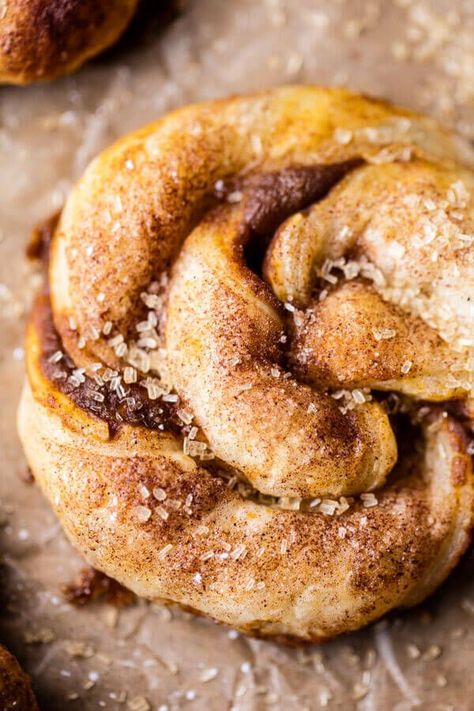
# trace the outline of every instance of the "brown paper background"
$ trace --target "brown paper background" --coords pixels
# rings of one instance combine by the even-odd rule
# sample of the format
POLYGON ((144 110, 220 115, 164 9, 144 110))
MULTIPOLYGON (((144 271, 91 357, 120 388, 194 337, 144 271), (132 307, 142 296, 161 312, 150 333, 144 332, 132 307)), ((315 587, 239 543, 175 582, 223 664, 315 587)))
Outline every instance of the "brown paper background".
POLYGON ((206 711, 312 710, 324 707, 364 711, 423 709, 468 711, 474 708, 474 580, 468 561, 435 598, 420 609, 399 615, 358 634, 328 644, 299 651, 244 638, 203 619, 141 603, 118 613, 104 603, 78 610, 65 603, 59 593, 60 584, 70 579, 81 566, 37 488, 18 479, 24 463, 15 431, 15 414, 22 378, 22 336, 25 312, 34 282, 24 263, 24 247, 30 227, 59 208, 70 186, 92 156, 118 136, 187 102, 291 82, 335 83, 383 96, 441 117, 469 137, 474 138, 474 5, 472 1, 341 0, 196 0, 183 4, 179 13, 157 11, 160 1, 148 2, 142 15, 120 45, 76 74, 53 84, 26 88, 0 88, 0 482, 3 562, 1 580, 0 638, 12 648, 31 675, 43 711, 141 708, 135 697, 144 696, 143 709, 206 711), (218 671, 214 680, 203 683, 199 676, 210 667, 218 671), (71 656, 71 640, 82 642, 82 657, 71 656))

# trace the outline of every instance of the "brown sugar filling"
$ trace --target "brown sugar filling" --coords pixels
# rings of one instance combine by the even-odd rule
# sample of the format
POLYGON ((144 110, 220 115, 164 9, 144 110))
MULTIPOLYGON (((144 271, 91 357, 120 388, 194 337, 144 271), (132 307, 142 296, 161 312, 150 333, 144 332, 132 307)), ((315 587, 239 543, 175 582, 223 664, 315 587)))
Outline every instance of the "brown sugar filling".
POLYGON ((66 395, 81 409, 107 423, 111 438, 116 435, 123 424, 144 426, 152 430, 166 430, 177 434, 181 433, 183 423, 176 414, 176 405, 162 400, 152 401, 147 396, 146 390, 138 384, 127 385, 127 396, 123 398, 116 392, 107 387, 98 385, 90 376, 84 374, 84 381, 75 386, 69 379, 76 366, 68 354, 62 350, 62 341, 54 325, 50 301, 48 295, 42 295, 37 299, 33 312, 33 318, 36 330, 40 337, 41 347, 41 368, 44 375, 59 390, 66 395), (53 355, 59 352, 63 353, 61 360, 55 364, 53 355))

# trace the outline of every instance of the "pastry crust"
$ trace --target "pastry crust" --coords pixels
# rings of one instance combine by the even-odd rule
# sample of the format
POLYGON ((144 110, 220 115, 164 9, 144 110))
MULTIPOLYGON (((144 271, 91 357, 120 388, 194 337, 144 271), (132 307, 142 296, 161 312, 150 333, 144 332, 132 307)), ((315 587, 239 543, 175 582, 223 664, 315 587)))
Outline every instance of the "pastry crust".
POLYGON ((0 645, 0 708, 4 711, 38 711, 38 707, 31 688, 29 676, 23 671, 15 658, 4 647, 0 645))
POLYGON ((395 608, 416 604, 433 591, 456 564, 469 543, 473 521, 473 472, 466 431, 446 402, 471 398, 473 366, 471 325, 474 265, 468 235, 472 225, 472 173, 461 165, 453 138, 427 118, 340 90, 297 87, 187 107, 121 140, 94 160, 69 199, 53 235, 48 273, 49 293, 35 304, 26 342, 28 376, 19 412, 19 429, 29 464, 71 539, 90 564, 146 598, 181 604, 252 634, 315 642, 359 628, 395 608), (413 421, 408 436, 370 391, 407 393, 404 418, 413 421), (429 242, 423 239, 435 218, 437 233, 429 242))
POLYGON ((0 83, 25 84, 36 81, 52 79, 75 70, 88 59, 97 54, 115 42, 127 26, 137 6, 137 0, 49 0, 0 0, 0 83))

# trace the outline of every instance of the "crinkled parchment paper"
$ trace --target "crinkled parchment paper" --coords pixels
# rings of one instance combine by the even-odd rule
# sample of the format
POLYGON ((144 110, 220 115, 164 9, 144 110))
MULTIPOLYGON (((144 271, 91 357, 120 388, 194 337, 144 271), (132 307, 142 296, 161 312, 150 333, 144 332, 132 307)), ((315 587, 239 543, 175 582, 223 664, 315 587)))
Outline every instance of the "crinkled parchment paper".
POLYGON ((17 89, 0 87, 0 473, 3 566, 1 576, 0 638, 14 651, 32 676, 43 711, 108 709, 218 711, 297 710, 327 708, 367 711, 420 709, 468 711, 474 708, 474 578, 467 563, 425 607, 389 619, 363 632, 324 646, 293 650, 246 638, 203 619, 141 603, 119 611, 102 602, 78 610, 65 602, 58 589, 82 567, 37 488, 19 480, 24 462, 15 431, 15 415, 23 371, 22 331, 34 280, 24 264, 24 249, 30 227, 59 208, 73 182, 93 155, 120 135, 188 102, 291 82, 335 83, 383 96, 438 116, 472 139, 474 135, 474 6, 471 0, 337 0, 196 0, 182 4, 178 13, 158 13, 159 0, 154 0, 118 47, 73 76, 50 85, 17 89))

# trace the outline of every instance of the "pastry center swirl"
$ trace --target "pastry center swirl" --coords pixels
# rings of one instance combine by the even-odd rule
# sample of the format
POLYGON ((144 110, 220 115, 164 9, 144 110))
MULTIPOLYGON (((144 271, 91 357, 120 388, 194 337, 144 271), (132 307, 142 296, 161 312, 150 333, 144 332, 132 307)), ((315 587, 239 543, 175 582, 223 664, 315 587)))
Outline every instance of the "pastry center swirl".
MULTIPOLYGON (((99 335, 114 351, 115 363, 93 362, 81 368, 67 352, 54 325, 49 300, 44 297, 36 313, 43 339, 43 368, 47 376, 82 408, 107 422, 112 436, 126 423, 183 436, 185 452, 206 461, 216 458, 265 496, 304 498, 361 494, 381 486, 397 460, 397 444, 385 407, 373 398, 372 389, 404 391, 403 379, 413 367, 413 341, 424 329, 424 324, 416 322, 407 335, 407 316, 399 307, 384 300, 376 288, 383 274, 370 260, 348 224, 331 236, 335 226, 327 224, 337 187, 342 201, 346 184, 350 189, 353 173, 371 169, 359 158, 329 165, 293 166, 282 170, 216 182, 209 209, 183 243, 171 267, 142 292, 136 317, 125 336, 107 322, 99 335)), ((79 348, 87 353, 88 341, 80 335, 79 348)), ((74 331, 75 325, 70 318, 66 329, 74 331)))

